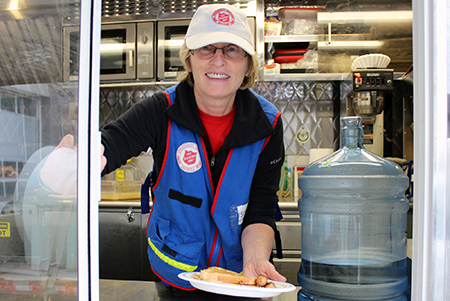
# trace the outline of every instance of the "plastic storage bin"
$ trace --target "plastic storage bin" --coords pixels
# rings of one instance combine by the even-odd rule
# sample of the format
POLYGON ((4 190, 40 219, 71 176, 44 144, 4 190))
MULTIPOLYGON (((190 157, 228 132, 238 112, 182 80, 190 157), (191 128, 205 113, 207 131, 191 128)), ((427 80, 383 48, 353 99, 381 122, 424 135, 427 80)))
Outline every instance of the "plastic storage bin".
POLYGON ((102 200, 119 200, 140 199, 140 191, 142 182, 138 181, 117 181, 101 180, 101 196, 102 200))

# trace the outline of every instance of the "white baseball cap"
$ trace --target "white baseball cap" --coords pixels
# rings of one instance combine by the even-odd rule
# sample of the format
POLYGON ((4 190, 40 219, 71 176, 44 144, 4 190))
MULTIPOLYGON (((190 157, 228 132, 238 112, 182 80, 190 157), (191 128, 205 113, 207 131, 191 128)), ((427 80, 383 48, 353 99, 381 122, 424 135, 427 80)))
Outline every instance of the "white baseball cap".
POLYGON ((253 37, 249 26, 247 22, 247 17, 244 12, 234 6, 223 4, 211 4, 209 5, 203 5, 198 8, 191 21, 185 37, 186 46, 190 49, 196 49, 210 44, 219 43, 229 43, 234 44, 242 48, 250 55, 254 55, 254 50, 253 37))

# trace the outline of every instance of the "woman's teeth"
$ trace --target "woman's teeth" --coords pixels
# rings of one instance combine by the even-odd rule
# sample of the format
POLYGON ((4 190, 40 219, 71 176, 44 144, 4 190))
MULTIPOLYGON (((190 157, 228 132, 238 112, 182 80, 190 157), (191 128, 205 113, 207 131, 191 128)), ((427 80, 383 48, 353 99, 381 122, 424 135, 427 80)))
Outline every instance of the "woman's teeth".
POLYGON ((207 73, 206 75, 211 78, 218 79, 222 79, 227 78, 230 76, 223 74, 207 73))

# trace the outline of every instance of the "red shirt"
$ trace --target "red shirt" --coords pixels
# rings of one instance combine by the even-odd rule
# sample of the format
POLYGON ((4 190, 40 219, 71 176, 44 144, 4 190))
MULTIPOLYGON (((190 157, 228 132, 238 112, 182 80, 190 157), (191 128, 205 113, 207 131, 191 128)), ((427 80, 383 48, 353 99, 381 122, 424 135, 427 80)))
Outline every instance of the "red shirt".
POLYGON ((199 115, 208 139, 210 144, 212 148, 213 155, 215 155, 223 144, 227 136, 231 129, 234 119, 236 111, 235 105, 233 109, 227 114, 223 116, 216 116, 210 115, 204 112, 199 109, 199 115))

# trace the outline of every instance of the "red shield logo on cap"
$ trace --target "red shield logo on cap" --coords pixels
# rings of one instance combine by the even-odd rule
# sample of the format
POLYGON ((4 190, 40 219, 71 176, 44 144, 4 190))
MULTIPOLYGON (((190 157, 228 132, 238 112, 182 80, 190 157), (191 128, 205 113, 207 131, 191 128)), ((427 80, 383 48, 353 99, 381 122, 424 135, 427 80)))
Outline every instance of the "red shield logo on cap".
POLYGON ((214 23, 221 25, 230 26, 234 24, 235 23, 235 19, 232 13, 227 9, 222 8, 215 11, 213 13, 211 17, 214 23))

